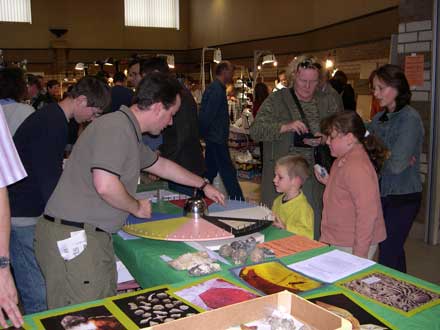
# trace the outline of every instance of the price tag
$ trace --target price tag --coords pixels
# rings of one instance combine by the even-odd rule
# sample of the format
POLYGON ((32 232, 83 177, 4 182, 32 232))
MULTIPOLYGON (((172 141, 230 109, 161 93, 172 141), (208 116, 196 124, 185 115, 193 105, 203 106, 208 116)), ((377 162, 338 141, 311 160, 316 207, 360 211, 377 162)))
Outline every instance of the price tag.
POLYGON ((362 282, 368 285, 371 285, 381 281, 381 279, 375 276, 372 276, 362 280, 362 282))

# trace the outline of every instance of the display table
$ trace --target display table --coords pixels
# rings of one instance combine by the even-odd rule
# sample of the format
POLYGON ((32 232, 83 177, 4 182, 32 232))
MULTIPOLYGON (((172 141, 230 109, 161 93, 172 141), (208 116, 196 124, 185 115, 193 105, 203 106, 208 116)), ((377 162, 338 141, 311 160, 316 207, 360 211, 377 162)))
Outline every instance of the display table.
MULTIPOLYGON (((201 279, 188 276, 185 271, 178 272, 173 270, 162 261, 162 265, 154 261, 155 255, 166 254, 172 256, 177 256, 192 249, 188 247, 183 243, 154 241, 145 239, 125 241, 116 236, 115 246, 121 256, 120 246, 124 248, 124 253, 131 256, 124 261, 133 260, 140 263, 136 265, 127 264, 137 280, 144 288, 148 288, 148 283, 161 284, 169 284, 173 288, 181 287, 191 282, 199 281, 201 279), (129 249, 136 250, 128 253, 129 249), (148 262, 153 262, 149 267, 148 262), (146 250, 154 250, 149 252, 146 250)), ((408 317, 392 311, 378 304, 353 294, 349 291, 333 285, 328 285, 313 291, 313 294, 328 292, 343 292, 357 303, 366 307, 379 318, 386 321, 399 330, 440 330, 440 305, 431 308, 408 317)), ((433 290, 439 291, 440 287, 412 276, 401 273, 377 264, 368 269, 380 270, 388 274, 400 277, 433 290)), ((281 258, 286 265, 309 258, 333 250, 329 246, 281 258)), ((43 316, 53 315, 73 307, 72 306, 55 310, 27 316, 25 320, 29 329, 38 329, 33 319, 43 316)), ((274 239, 284 237, 291 234, 284 231, 269 228, 264 231, 266 236, 274 239)), ((223 266, 222 271, 217 274, 235 283, 239 283, 235 277, 223 266)), ((78 306, 88 306, 103 303, 103 299, 95 302, 86 303, 78 306)), ((305 298, 310 294, 306 293, 305 298)))
MULTIPOLYGON (((127 267, 138 283, 145 289, 155 286, 168 284, 171 288, 178 288, 194 282, 200 281, 204 277, 190 277, 186 271, 176 271, 166 264, 159 256, 165 255, 174 258, 188 252, 194 252, 195 250, 182 242, 174 242, 141 238, 132 240, 125 240, 114 234, 114 246, 116 254, 127 267)), ((329 284, 310 292, 306 292, 300 295, 307 297, 311 295, 327 292, 342 292, 360 305, 365 307, 377 317, 392 325, 394 329, 419 329, 440 330, 440 305, 421 311, 410 317, 401 314, 372 301, 356 295, 351 291, 333 284, 329 284)), ((422 280, 406 274, 401 273, 378 264, 376 264, 367 269, 381 271, 387 274, 396 276, 440 293, 440 286, 422 280)), ((279 260, 286 265, 305 260, 332 250, 333 248, 326 246, 284 257, 279 260)), ((168 202, 162 202, 154 205, 153 210, 153 216, 162 218, 166 214, 171 217, 180 216, 181 209, 168 202)), ((57 310, 26 316, 26 329, 38 329, 37 324, 35 320, 42 316, 52 315, 61 313, 73 307, 69 306, 57 310)), ((287 237, 293 234, 271 227, 262 230, 266 241, 287 237)), ((240 283, 229 270, 235 265, 226 265, 222 263, 222 270, 215 274, 235 283, 240 283)), ((108 299, 78 305, 83 307, 104 303, 108 303, 108 299)))

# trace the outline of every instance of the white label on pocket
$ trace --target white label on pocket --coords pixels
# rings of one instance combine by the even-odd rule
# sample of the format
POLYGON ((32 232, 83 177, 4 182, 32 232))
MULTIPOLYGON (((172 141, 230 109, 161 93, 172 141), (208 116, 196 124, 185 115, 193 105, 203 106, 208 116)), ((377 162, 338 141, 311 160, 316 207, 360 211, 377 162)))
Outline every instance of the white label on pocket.
POLYGON ((64 260, 68 261, 73 259, 79 255, 83 252, 87 245, 87 238, 86 234, 84 230, 69 233, 71 237, 63 240, 57 241, 57 244, 60 254, 64 260))

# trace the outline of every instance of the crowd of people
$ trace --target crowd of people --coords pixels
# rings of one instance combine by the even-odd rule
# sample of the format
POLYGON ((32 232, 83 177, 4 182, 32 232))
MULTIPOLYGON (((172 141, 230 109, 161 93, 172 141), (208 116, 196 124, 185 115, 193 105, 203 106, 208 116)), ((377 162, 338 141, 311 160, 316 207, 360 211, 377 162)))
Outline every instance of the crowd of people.
MULTIPOLYGON (((3 310, 16 327, 24 322, 17 307, 18 297, 26 314, 107 297, 116 294, 116 270, 111 235, 120 229, 129 213, 141 218, 151 217, 151 203, 146 199, 134 199, 139 173, 144 170, 169 181, 171 189, 189 195, 198 191, 222 205, 226 197, 212 185, 215 177, 220 175, 229 198, 245 200, 228 147, 230 120, 225 86, 233 81, 234 65, 226 60, 217 65, 214 80, 202 95, 199 108, 191 90, 172 75, 163 57, 133 60, 129 65, 127 78, 121 71, 114 75, 112 88, 100 77, 87 76, 78 81, 61 100, 58 82, 48 81, 44 92, 42 77, 34 76, 25 77, 19 68, 5 68, 0 71, 0 147, 2 151, 0 182, 1 211, 0 226, 0 325, 6 326, 3 310), (87 247, 71 259, 65 259, 57 244, 80 230, 87 238, 87 247), (69 122, 88 123, 75 143, 69 140, 69 122), (200 139, 205 141, 206 149, 203 155, 200 139), (127 80, 136 90, 125 87, 127 80), (65 162, 67 148, 71 154, 65 162)), ((263 168, 261 190, 261 202, 273 208, 274 226, 320 241, 355 255, 371 259, 378 250, 379 263, 406 272, 404 244, 421 204, 420 157, 424 134, 420 114, 410 106, 411 92, 404 74, 398 66, 383 65, 372 73, 371 80, 375 100, 381 109, 367 126, 355 110, 354 93, 343 72, 331 78, 317 59, 311 56, 297 56, 280 75, 272 94, 263 82, 256 83, 253 113, 255 117, 249 131, 253 140, 261 144, 263 168)))
MULTIPOLYGON (((379 249, 378 260, 384 265, 406 273, 404 244, 420 207, 422 187, 419 171, 424 131, 420 115, 410 105, 411 94, 408 82, 401 68, 394 65, 384 65, 373 71, 371 78, 374 97, 379 104, 381 109, 367 126, 353 108, 354 104, 339 100, 340 94, 329 91, 328 79, 317 59, 307 56, 299 56, 289 64, 290 86, 271 94, 261 105, 250 131, 252 139, 263 142, 264 149, 262 181, 262 199, 265 204, 273 206, 277 226, 306 234, 314 231, 313 238, 355 255, 371 259, 379 249), (302 200, 302 193, 306 197, 308 204, 301 203, 303 211, 285 212, 295 199, 302 200), (322 162, 322 148, 329 146, 333 164, 327 170, 322 162), (305 211, 310 218, 309 206, 313 211, 314 221, 306 221, 305 211), (315 175, 304 174, 304 164, 308 165, 308 171, 315 175), (287 163, 285 157, 301 157, 292 159, 287 163), (290 182, 290 188, 284 186, 283 182, 290 182)), ((339 74, 343 79, 344 91, 348 90, 346 74, 339 74)))

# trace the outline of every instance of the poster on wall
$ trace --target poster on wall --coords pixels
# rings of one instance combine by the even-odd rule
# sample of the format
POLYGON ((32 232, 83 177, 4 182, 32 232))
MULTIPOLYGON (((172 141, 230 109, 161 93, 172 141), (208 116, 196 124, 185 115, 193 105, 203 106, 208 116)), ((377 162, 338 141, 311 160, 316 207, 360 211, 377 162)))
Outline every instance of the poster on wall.
POLYGON ((412 87, 419 86, 423 86, 424 82, 424 55, 419 55, 413 54, 405 57, 405 65, 404 65, 406 77, 411 88, 412 87))

